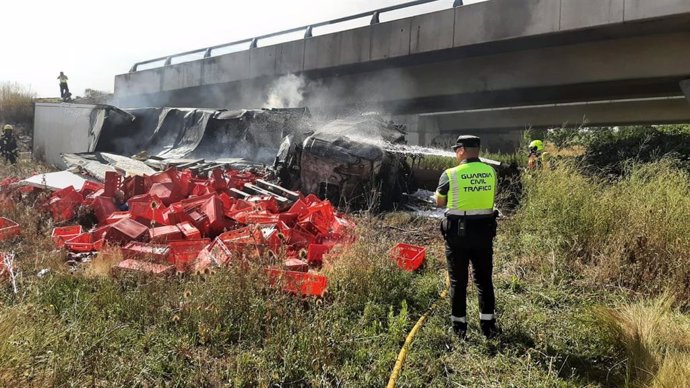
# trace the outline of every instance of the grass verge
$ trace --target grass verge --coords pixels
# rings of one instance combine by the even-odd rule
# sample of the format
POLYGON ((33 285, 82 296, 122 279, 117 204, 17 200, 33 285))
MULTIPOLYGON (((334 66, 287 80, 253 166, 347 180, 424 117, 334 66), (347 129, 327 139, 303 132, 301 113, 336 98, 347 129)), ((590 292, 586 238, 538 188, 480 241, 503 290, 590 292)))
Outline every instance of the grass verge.
MULTIPOLYGON (((155 278, 102 276, 109 264, 98 260, 72 273, 63 262, 63 252, 53 250, 49 235, 52 225, 28 198, 0 212, 22 224, 23 235, 15 241, 0 243, 0 249, 18 253, 19 292, 15 295, 7 285, 0 287, 0 386, 115 386, 384 386, 408 331, 444 287, 445 261, 436 222, 400 213, 358 218, 359 240, 323 268, 330 278, 329 292, 323 300, 299 299, 267 287, 262 267, 230 268, 206 277, 155 278), (416 274, 402 272, 387 258, 387 250, 399 241, 428 247, 426 266, 416 274), (47 276, 36 276, 44 267, 51 269, 47 276)), ((525 200, 513 218, 502 222, 496 243, 495 272, 499 319, 506 335, 499 341, 485 341, 479 333, 476 293, 470 285, 469 300, 470 335, 468 342, 460 342, 448 332, 450 306, 446 300, 433 314, 413 344, 397 386, 415 387, 477 386, 486 387, 521 386, 618 386, 633 383, 624 337, 616 337, 601 320, 600 306, 625 306, 642 297, 628 289, 655 292, 673 284, 676 275, 670 269, 683 263, 670 260, 672 254, 678 254, 688 235, 677 225, 685 209, 686 177, 671 166, 661 163, 637 168, 628 178, 610 182, 582 176, 574 167, 566 165, 525 177, 525 200), (672 262, 665 267, 626 264, 616 250, 638 240, 625 234, 624 224, 639 229, 647 224, 647 243, 636 247, 635 258, 660 256, 672 262), (622 204, 607 211, 620 199, 639 207, 652 197, 669 202, 663 213, 627 210, 622 204), (635 275, 649 273, 647 284, 634 284, 635 275)), ((654 368, 655 376, 678 375, 684 356, 673 356, 654 368)), ((15 174, 31 166, 1 167, 0 174, 15 174)), ((654 349, 673 349, 663 335, 654 349)))

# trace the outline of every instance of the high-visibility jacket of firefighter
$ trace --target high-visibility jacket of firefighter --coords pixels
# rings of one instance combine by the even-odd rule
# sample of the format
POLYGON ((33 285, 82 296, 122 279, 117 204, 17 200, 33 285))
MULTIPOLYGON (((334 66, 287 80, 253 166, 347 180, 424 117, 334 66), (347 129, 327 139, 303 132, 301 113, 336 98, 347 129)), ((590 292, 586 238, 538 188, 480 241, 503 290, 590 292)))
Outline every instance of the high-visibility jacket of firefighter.
MULTIPOLYGON (((477 161, 471 162, 464 162, 453 168, 448 169, 444 172, 447 176, 449 182, 449 186, 447 195, 446 214, 451 215, 469 216, 478 215, 488 215, 493 214, 496 188, 497 183, 495 170, 490 165, 477 161)), ((441 193, 435 193, 438 195, 443 196, 441 193)))

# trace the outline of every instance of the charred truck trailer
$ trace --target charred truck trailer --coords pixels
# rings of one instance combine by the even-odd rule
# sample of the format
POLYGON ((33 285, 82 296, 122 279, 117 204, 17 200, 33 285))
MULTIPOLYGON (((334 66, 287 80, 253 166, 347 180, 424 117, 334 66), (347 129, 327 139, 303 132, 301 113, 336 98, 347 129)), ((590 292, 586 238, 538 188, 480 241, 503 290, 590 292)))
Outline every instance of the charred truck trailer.
POLYGON ((337 204, 353 208, 370 207, 376 202, 383 210, 392 208, 403 199, 403 194, 416 191, 414 180, 406 155, 396 152, 392 146, 405 144, 404 127, 384 120, 377 115, 367 115, 316 124, 306 109, 217 110, 185 108, 143 108, 122 110, 108 105, 37 104, 34 137, 35 155, 46 162, 62 168, 76 159, 102 161, 101 153, 133 156, 151 166, 160 168, 166 165, 187 165, 204 160, 220 165, 267 167, 285 187, 319 195, 337 204))
POLYGON ((390 146, 405 144, 405 128, 383 120, 377 115, 368 115, 332 121, 315 127, 314 132, 304 133, 296 132, 286 138, 279 150, 274 167, 282 184, 288 187, 315 194, 322 198, 328 199, 333 203, 354 208, 370 208, 377 203, 386 211, 403 200, 403 193, 413 193, 416 189, 410 167, 405 156, 392 150, 390 146))

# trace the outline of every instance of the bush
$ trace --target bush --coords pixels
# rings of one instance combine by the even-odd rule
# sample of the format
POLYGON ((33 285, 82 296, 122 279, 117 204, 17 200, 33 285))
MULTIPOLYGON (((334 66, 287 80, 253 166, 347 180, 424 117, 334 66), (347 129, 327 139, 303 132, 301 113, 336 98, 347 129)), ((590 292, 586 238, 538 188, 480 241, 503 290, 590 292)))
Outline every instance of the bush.
POLYGON ((597 284, 604 282, 656 294, 668 288, 680 296, 684 304, 688 304, 690 295, 690 253, 687 249, 690 244, 690 235, 687 228, 687 216, 690 212, 690 176, 684 171, 676 168, 672 161, 664 160, 656 163, 629 167, 625 177, 613 182, 585 175, 579 165, 561 163, 555 167, 524 176, 524 194, 521 205, 512 221, 506 226, 510 228, 508 235, 526 265, 543 271, 547 266, 558 272, 552 275, 566 277, 578 274, 597 284), (552 260, 562 260, 561 266, 552 264, 552 260))
POLYGON ((663 295, 652 300, 625 305, 615 309, 604 308, 599 310, 596 315, 603 327, 607 329, 613 340, 623 352, 627 360, 626 373, 626 385, 633 387, 690 387, 690 318, 672 310, 674 298, 667 295, 663 295))
POLYGON ((33 105, 35 94, 27 88, 15 83, 4 83, 0 85, 0 121, 4 123, 21 124, 31 126, 33 119, 33 105))
POLYGON ((576 140, 571 141, 571 144, 576 143, 583 146, 586 152, 580 159, 594 171, 618 175, 622 174, 627 170, 627 166, 630 162, 643 163, 655 161, 668 156, 672 157, 677 160, 682 168, 690 172, 690 126, 684 125, 667 125, 663 126, 639 126, 608 128, 591 128, 585 132, 581 131, 576 140))

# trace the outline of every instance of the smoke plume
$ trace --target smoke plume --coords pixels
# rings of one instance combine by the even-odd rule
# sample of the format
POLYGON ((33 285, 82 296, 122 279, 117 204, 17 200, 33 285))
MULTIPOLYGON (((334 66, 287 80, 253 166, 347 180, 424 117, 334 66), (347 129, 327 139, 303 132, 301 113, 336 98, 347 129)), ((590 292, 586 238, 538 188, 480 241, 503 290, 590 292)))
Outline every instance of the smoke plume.
POLYGON ((266 108, 290 108, 299 107, 303 100, 303 95, 306 83, 304 78, 293 74, 289 74, 278 79, 272 83, 269 89, 268 96, 266 103, 266 108))

